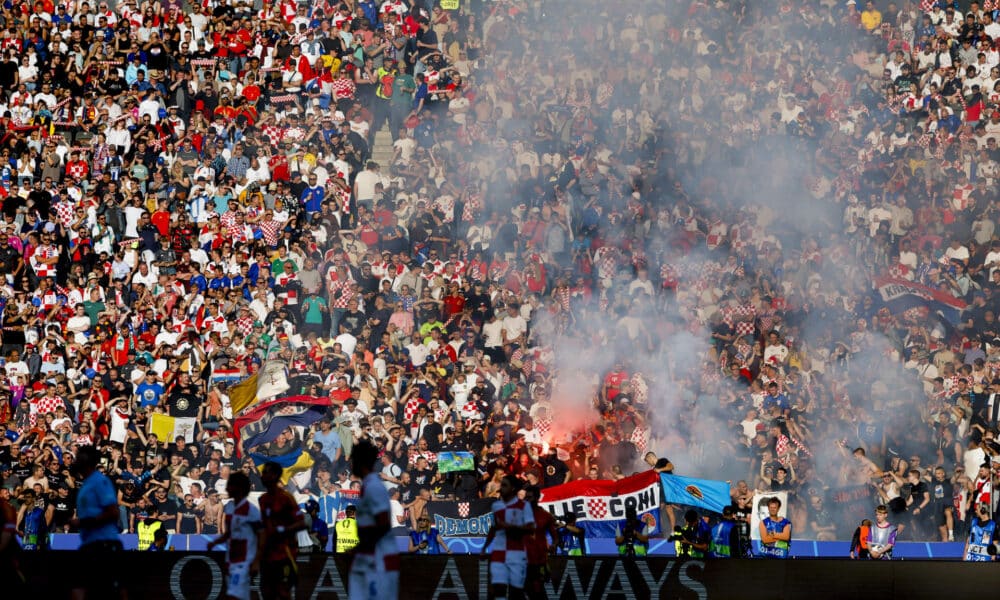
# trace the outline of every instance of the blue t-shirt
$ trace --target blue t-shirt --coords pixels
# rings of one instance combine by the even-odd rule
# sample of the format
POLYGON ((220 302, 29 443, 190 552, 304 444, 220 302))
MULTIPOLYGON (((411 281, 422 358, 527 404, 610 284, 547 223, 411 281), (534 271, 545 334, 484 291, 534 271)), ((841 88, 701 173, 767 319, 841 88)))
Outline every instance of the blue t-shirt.
POLYGON ((156 406, 159 402, 160 398, 164 392, 163 386, 158 383, 151 383, 144 382, 136 386, 136 394, 140 399, 140 407, 156 406))
POLYGON ((324 188, 320 186, 315 186, 304 189, 300 199, 303 205, 304 210, 309 213, 319 212, 322 207, 322 202, 326 194, 324 188))
POLYGON ((331 428, 328 434, 318 430, 314 435, 314 441, 322 444, 322 453, 332 462, 336 460, 337 451, 342 447, 339 434, 335 430, 331 428))
MULTIPOLYGON (((114 485, 110 479, 100 472, 94 472, 83 481, 77 499, 77 513, 80 520, 98 518, 107 506, 117 506, 117 495, 114 485)), ((119 533, 117 523, 111 522, 95 528, 80 528, 80 534, 81 546, 94 542, 119 540, 119 533)))

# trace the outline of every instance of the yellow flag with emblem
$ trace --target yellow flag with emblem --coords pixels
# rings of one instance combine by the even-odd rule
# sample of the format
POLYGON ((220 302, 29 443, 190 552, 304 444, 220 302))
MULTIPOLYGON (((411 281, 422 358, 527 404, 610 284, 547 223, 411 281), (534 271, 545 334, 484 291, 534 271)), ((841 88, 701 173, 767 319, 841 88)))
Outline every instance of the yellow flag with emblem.
POLYGON ((230 403, 233 415, 237 415, 257 401, 257 387, 258 373, 255 374, 243 381, 231 387, 229 390, 230 403))

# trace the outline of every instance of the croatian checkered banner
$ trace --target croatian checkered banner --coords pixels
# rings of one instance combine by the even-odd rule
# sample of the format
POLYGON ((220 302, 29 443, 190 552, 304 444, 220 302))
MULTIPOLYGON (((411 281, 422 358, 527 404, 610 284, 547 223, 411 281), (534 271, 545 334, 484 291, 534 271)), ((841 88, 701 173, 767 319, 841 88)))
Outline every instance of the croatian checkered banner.
POLYGON ((627 514, 634 512, 636 516, 644 525, 644 532, 648 535, 658 533, 660 529, 659 514, 661 491, 658 474, 651 470, 616 481, 606 480, 578 480, 542 490, 539 506, 549 511, 557 519, 562 521, 568 513, 575 513, 588 538, 614 537, 624 524, 627 514))
POLYGON ((879 278, 875 283, 876 289, 881 297, 882 303, 894 314, 900 314, 908 310, 918 307, 925 307, 934 314, 954 325, 958 323, 963 312, 966 308, 966 302, 942 291, 902 279, 879 278))

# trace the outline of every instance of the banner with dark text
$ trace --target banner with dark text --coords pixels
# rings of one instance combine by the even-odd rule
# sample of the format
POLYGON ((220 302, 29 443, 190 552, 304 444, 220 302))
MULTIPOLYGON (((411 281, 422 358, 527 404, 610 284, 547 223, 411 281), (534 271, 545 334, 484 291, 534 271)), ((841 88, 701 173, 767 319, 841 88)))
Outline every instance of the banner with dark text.
POLYGON ((659 511, 661 493, 659 474, 651 470, 616 481, 608 480, 579 480, 542 490, 539 505, 561 520, 569 513, 574 513, 586 532, 587 537, 614 537, 621 529, 628 512, 635 511, 636 515, 645 525, 645 534, 652 535, 660 532, 659 511))

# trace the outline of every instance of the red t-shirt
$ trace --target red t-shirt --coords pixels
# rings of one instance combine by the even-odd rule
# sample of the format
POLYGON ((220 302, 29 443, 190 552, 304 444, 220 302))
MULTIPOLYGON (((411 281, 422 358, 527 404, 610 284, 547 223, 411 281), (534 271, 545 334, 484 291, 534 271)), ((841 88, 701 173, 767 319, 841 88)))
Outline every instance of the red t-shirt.
POLYGON ((337 388, 330 392, 329 397, 333 400, 335 404, 339 405, 346 401, 351 396, 351 392, 350 388, 341 389, 337 388))
POLYGON ((294 540, 294 536, 278 533, 276 527, 281 526, 287 528, 294 524, 299 513, 299 508, 293 497, 287 492, 279 489, 275 494, 265 493, 259 498, 259 506, 268 540, 263 550, 262 560, 267 561, 295 560, 296 546, 289 543, 294 540))
POLYGON ((450 317, 455 314, 461 313, 465 305, 465 298, 459 295, 449 295, 444 298, 443 303, 446 316, 450 317))
POLYGON ((610 372, 605 379, 605 383, 607 386, 607 396, 608 400, 612 400, 619 394, 622 383, 628 379, 628 374, 624 372, 610 372))
POLYGON ((542 565, 546 564, 549 545, 547 535, 553 527, 554 520, 551 514, 547 511, 539 507, 535 507, 533 513, 535 524, 535 530, 533 534, 527 537, 525 545, 527 560, 528 565, 542 565))

